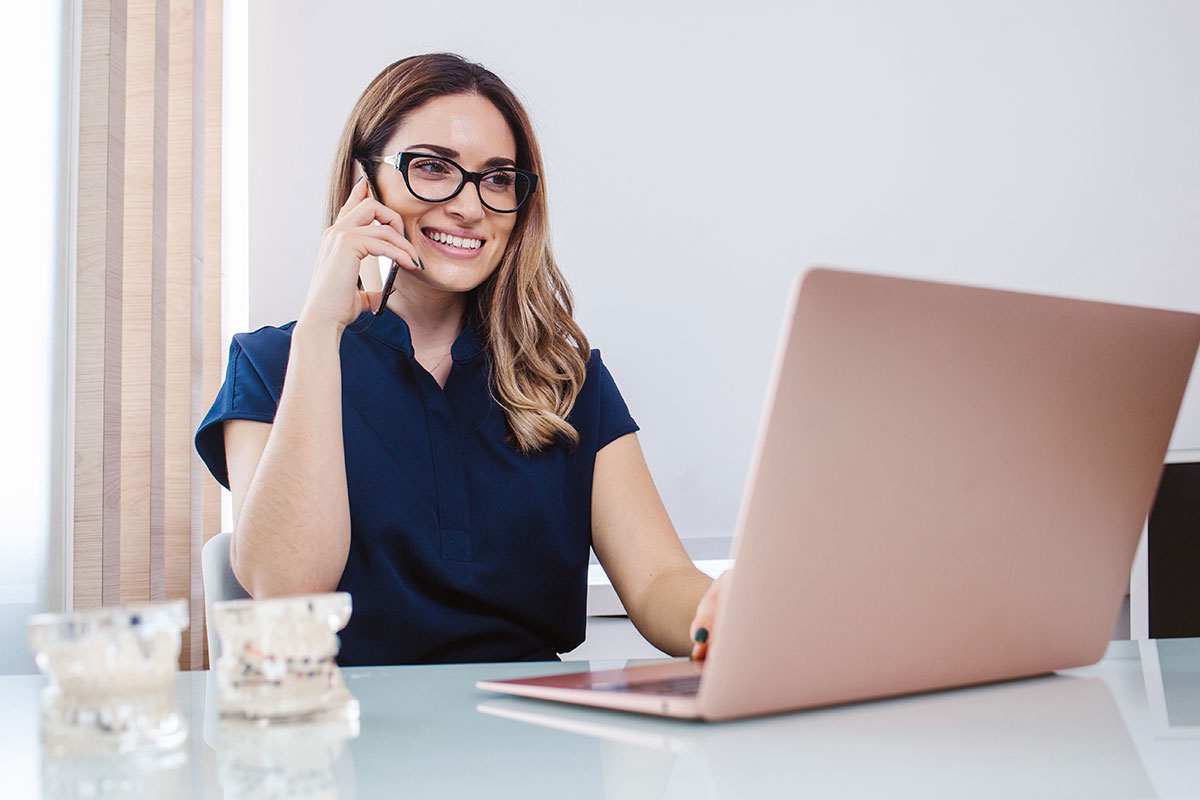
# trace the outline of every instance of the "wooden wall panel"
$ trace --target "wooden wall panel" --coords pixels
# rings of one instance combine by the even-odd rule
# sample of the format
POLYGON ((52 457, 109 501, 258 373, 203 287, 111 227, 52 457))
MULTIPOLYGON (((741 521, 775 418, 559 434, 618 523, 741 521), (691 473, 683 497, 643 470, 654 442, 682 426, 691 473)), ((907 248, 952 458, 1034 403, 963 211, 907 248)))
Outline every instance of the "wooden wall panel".
POLYGON ((220 384, 220 200, 221 6, 199 0, 83 0, 76 295, 74 593, 76 608, 188 598, 192 622, 180 654, 183 669, 205 666, 201 546, 220 526, 220 493, 194 453, 191 437, 220 384))

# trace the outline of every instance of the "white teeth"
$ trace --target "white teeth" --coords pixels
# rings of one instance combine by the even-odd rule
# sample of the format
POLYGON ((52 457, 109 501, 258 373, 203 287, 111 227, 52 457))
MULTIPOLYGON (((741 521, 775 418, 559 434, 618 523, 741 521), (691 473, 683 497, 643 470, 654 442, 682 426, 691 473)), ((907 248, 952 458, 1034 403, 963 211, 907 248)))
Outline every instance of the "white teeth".
POLYGON ((482 240, 452 236, 439 231, 428 234, 430 238, 441 243, 450 244, 454 246, 466 249, 477 249, 482 246, 482 240))

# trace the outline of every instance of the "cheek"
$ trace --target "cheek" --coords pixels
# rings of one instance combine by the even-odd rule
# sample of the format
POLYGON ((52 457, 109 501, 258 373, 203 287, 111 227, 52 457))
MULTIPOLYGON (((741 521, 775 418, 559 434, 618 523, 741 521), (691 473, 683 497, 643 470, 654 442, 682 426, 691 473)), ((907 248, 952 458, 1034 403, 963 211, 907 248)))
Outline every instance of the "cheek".
POLYGON ((386 206, 403 215, 407 221, 410 217, 422 211, 424 205, 409 193, 401 176, 393 171, 393 175, 387 177, 386 181, 382 176, 376 179, 380 194, 379 200, 386 206))
POLYGON ((513 239, 511 229, 507 235, 498 232, 492 242, 495 248, 491 256, 488 260, 488 274, 494 273, 503 260, 513 239))
POLYGON ((507 249, 508 245, 512 242, 516 228, 515 224, 510 224, 507 229, 497 227, 495 241, 498 250, 502 255, 507 249))

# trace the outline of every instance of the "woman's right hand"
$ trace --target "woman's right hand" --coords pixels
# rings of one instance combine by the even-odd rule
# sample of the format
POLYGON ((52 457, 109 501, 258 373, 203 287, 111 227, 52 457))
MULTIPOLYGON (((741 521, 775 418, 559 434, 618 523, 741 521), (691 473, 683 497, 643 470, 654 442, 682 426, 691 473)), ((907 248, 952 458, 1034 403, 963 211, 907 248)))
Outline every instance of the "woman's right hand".
POLYGON ((412 271, 418 269, 416 248, 405 238, 402 219, 398 213, 369 196, 367 179, 360 178, 339 212, 336 222, 324 231, 307 298, 299 319, 307 323, 332 322, 341 331, 365 311, 373 311, 386 300, 378 291, 364 291, 357 288, 361 261, 371 255, 393 260, 402 268, 412 271))

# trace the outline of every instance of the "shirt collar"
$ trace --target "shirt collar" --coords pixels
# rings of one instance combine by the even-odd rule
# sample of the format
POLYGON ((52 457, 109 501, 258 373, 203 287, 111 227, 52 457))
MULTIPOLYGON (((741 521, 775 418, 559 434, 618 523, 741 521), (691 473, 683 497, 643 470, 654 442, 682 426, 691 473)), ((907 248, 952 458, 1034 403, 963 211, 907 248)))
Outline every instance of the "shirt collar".
POLYGON ((483 351, 484 342, 474 315, 468 314, 466 326, 452 345, 451 353, 453 358, 456 362, 466 362, 476 357, 483 351))
MULTIPOLYGON (((410 358, 415 357, 409 327, 406 321, 389 308, 385 308, 384 313, 378 316, 368 312, 362 313, 348 329, 357 333, 364 333, 381 342, 406 353, 410 358)), ((482 352, 484 343, 474 316, 469 313, 466 326, 453 343, 451 353, 455 362, 463 362, 473 359, 482 352)))

